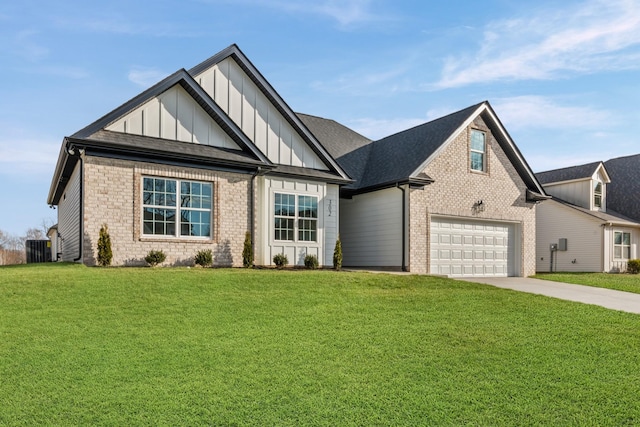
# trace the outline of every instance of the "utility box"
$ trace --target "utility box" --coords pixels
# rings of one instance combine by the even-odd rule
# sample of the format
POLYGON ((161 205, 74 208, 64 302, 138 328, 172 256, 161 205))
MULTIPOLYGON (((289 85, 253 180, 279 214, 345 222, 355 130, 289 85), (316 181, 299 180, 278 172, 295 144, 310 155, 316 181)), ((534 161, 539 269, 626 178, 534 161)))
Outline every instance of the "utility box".
POLYGON ((565 238, 560 238, 558 244, 558 250, 561 251, 567 251, 567 239, 565 238))
POLYGON ((50 262, 52 261, 51 250, 51 240, 27 240, 25 245, 26 253, 26 263, 39 263, 50 262))
POLYGON ((557 251, 558 249, 558 244, 554 243, 551 243, 550 246, 550 251, 557 251))

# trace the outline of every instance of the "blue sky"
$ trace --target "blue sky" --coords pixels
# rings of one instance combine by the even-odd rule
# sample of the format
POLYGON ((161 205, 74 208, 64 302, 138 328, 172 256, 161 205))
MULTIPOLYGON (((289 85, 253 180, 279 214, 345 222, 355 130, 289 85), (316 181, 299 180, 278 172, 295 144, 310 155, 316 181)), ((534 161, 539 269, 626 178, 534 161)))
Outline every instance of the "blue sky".
POLYGON ((193 66, 235 42, 295 111, 331 118, 376 139, 488 99, 534 171, 539 171, 640 153, 640 0, 573 1, 486 0, 482 1, 320 0, 307 1, 253 0, 110 1, 106 2, 25 0, 0 4, 0 204, 0 229, 17 235, 57 215, 45 202, 62 140, 176 70, 193 66))

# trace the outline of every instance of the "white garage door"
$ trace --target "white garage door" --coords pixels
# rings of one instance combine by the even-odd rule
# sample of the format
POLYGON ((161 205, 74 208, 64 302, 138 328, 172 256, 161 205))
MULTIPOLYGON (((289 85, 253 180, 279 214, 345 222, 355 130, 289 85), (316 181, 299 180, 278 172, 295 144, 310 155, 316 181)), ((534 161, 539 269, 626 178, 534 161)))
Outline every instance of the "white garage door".
POLYGON ((479 276, 507 276, 516 274, 514 265, 515 255, 514 251, 515 225, 508 223, 478 221, 462 219, 442 218, 432 218, 431 225, 431 260, 430 273, 459 277, 466 276, 470 277, 479 276))

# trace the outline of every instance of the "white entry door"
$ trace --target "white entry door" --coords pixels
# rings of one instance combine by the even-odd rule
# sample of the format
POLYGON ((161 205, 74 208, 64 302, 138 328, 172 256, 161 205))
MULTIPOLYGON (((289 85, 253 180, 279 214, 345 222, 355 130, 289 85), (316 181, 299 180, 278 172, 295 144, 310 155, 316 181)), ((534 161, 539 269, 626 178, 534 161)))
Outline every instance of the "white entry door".
POLYGON ((515 266, 515 225, 510 223, 494 222, 457 218, 434 217, 431 221, 430 254, 431 254, 430 269, 431 274, 438 274, 456 277, 507 276, 516 275, 515 266))

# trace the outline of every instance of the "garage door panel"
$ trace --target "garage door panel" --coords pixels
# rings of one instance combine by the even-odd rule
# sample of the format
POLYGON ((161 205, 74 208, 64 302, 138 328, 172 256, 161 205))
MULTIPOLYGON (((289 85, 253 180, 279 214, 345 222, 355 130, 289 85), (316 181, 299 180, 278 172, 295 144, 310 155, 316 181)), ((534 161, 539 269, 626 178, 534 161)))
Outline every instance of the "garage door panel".
POLYGON ((486 222, 470 219, 432 218, 431 225, 431 260, 430 271, 436 274, 441 274, 453 276, 507 276, 512 269, 513 263, 515 258, 513 248, 514 225, 505 223, 486 222))

